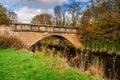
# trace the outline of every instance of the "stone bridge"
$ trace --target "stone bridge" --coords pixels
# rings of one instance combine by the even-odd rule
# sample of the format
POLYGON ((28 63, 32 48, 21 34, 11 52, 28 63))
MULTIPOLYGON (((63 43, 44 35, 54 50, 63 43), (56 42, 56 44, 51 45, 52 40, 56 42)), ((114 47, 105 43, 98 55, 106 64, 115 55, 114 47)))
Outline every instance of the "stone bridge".
POLYGON ((47 37, 54 36, 62 40, 66 41, 66 43, 71 43, 74 47, 78 48, 82 48, 82 44, 81 44, 79 39, 78 38, 76 34, 78 33, 77 30, 78 28, 62 27, 55 26, 43 25, 26 24, 25 24, 13 24, 8 27, 3 25, 1 26, 0 27, 0 35, 9 36, 14 36, 21 40, 26 47, 27 48, 29 48, 36 43, 41 40, 47 37))

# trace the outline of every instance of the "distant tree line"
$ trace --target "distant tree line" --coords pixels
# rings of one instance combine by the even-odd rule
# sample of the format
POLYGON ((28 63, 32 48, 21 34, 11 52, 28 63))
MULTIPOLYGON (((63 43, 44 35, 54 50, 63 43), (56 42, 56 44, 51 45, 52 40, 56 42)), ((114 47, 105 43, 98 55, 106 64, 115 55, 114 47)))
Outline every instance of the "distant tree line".
POLYGON ((46 13, 36 15, 32 20, 31 23, 40 24, 57 25, 58 26, 70 26, 74 27, 77 26, 78 23, 79 25, 78 20, 79 19, 81 12, 81 6, 79 2, 76 2, 74 1, 70 4, 64 3, 60 5, 56 5, 54 8, 54 16, 50 15, 46 13))
POLYGON ((81 6, 79 2, 77 2, 73 1, 73 2, 69 4, 65 3, 61 4, 63 5, 58 5, 54 7, 54 12, 56 21, 56 25, 65 26, 70 26, 74 27, 78 25, 76 24, 80 24, 77 22, 80 20, 78 20, 81 14, 81 6))

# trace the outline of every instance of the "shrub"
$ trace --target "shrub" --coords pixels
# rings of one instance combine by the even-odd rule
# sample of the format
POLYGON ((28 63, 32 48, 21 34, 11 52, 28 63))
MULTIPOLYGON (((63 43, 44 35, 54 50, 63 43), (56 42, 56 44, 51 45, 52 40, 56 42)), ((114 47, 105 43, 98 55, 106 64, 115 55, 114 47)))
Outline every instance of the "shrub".
POLYGON ((8 37, 0 36, 0 48, 7 49, 8 48, 21 49, 23 46, 22 42, 18 39, 14 37, 8 37))

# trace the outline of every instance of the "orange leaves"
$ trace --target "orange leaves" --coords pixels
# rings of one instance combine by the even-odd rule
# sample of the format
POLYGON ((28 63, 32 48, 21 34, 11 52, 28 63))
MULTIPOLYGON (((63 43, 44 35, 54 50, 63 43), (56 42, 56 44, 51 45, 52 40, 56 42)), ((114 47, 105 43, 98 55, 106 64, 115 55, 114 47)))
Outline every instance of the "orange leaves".
POLYGON ((48 13, 45 13, 37 15, 32 19, 31 23, 36 24, 42 24, 51 25, 52 23, 51 19, 51 15, 47 14, 48 13))

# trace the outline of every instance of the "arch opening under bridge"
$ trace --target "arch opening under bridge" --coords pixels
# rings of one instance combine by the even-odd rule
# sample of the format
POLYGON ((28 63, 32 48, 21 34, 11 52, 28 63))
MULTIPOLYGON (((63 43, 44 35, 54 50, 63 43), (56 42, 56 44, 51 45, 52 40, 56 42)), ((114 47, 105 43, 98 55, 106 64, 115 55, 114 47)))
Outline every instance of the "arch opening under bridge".
POLYGON ((45 39, 46 38, 53 36, 54 37, 58 39, 59 39, 65 43, 64 45, 67 45, 75 47, 77 46, 66 36, 68 35, 64 36, 66 35, 59 33, 45 33, 41 36, 43 37, 41 37, 30 45, 30 47, 37 43, 38 42, 45 39))

